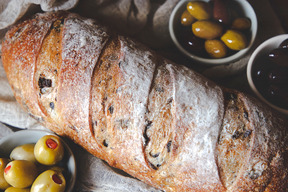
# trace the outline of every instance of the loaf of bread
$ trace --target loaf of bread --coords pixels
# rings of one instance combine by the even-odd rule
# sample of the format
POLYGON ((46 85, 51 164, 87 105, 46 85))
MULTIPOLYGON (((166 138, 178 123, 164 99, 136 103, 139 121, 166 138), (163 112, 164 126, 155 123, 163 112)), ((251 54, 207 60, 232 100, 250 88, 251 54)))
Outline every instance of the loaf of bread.
POLYGON ((7 33, 2 45, 2 61, 10 84, 17 100, 29 114, 41 122, 45 126, 60 135, 69 138, 94 155, 106 161, 109 165, 121 169, 144 182, 164 191, 222 192, 246 192, 250 191, 269 192, 287 192, 288 182, 288 148, 287 119, 280 117, 268 107, 245 94, 219 86, 193 71, 163 58, 144 46, 128 38, 118 35, 94 21, 69 12, 39 13, 32 18, 14 26, 7 33))

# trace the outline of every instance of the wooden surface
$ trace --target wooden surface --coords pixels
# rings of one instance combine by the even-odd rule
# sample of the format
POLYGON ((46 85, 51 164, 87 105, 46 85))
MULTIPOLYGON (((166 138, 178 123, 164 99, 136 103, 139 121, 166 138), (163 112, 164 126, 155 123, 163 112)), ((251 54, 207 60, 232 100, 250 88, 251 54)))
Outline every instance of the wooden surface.
POLYGON ((270 3, 273 8, 274 9, 282 24, 285 31, 288 32, 288 1, 286 0, 270 0, 270 3))

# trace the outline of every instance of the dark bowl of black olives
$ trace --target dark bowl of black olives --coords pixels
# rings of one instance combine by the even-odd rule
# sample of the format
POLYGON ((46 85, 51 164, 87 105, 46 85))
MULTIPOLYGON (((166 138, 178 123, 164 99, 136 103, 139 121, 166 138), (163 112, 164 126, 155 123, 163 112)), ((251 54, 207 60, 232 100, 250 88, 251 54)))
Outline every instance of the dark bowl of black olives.
POLYGON ((76 163, 74 154, 64 139, 50 131, 38 130, 20 130, 0 139, 0 190, 6 190, 13 191, 14 188, 21 189, 24 191, 36 192, 47 191, 72 192, 76 179, 76 163))
POLYGON ((288 115, 288 34, 283 34, 271 38, 265 41, 255 49, 249 60, 247 67, 247 77, 249 84, 251 88, 258 97, 272 107, 281 112, 288 115))
POLYGON ((169 24, 169 30, 171 38, 175 45, 182 53, 198 63, 213 65, 229 64, 242 58, 251 48, 256 37, 258 25, 257 18, 253 8, 248 1, 230 0, 182 0, 174 8, 170 17, 169 24))

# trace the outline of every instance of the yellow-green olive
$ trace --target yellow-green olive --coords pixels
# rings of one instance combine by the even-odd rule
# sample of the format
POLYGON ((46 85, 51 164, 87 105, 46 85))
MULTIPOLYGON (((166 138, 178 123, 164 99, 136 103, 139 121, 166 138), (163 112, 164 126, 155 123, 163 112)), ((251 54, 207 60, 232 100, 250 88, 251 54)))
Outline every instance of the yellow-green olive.
POLYGON ((223 32, 223 28, 221 24, 212 21, 206 20, 202 20, 204 21, 196 21, 196 22, 192 24, 192 30, 195 36, 200 37, 198 38, 209 39, 214 39, 221 36, 223 32))
POLYGON ((187 9, 192 16, 198 20, 206 20, 210 19, 212 14, 211 13, 211 9, 210 5, 206 2, 200 1, 192 1, 187 4, 187 9))
POLYGON ((34 154, 34 148, 35 144, 23 144, 25 145, 21 145, 14 148, 10 154, 10 159, 15 160, 26 160, 34 162, 36 162, 36 160, 34 154))
POLYGON ((4 170, 4 177, 9 184, 14 187, 19 188, 26 188, 30 186, 31 186, 37 175, 37 168, 35 164, 33 162, 25 160, 16 160, 9 162, 6 166, 4 170))
POLYGON ((20 188, 11 187, 7 188, 4 192, 30 192, 30 188, 20 188))
POLYGON ((236 18, 232 23, 232 24, 231 28, 233 29, 242 30, 240 31, 246 30, 251 28, 251 21, 250 19, 245 17, 240 17, 242 18, 236 18))
POLYGON ((236 51, 243 49, 247 47, 247 40, 244 34, 236 30, 234 30, 230 29, 232 30, 228 30, 222 35, 221 39, 225 44, 227 47, 233 50, 237 50, 236 51))
POLYGON ((184 26, 189 26, 194 22, 197 20, 187 11, 189 10, 186 10, 182 13, 181 18, 181 24, 184 26))
POLYGON ((213 58, 222 58, 226 56, 227 54, 227 49, 225 45, 221 40, 215 39, 213 40, 206 40, 205 43, 205 49, 208 54, 213 58))
POLYGON ((37 142, 34 149, 34 154, 37 161, 42 164, 47 165, 54 165, 63 159, 64 153, 64 147, 59 137, 54 135, 45 135, 37 141, 37 142))
POLYGON ((10 187, 9 183, 5 180, 4 175, 4 170, 6 166, 9 162, 9 159, 5 158, 0 158, 0 190, 4 190, 9 187, 10 187))
POLYGON ((66 181, 62 173, 52 170, 47 170, 39 175, 34 182, 31 187, 31 192, 64 192, 66 185, 66 181))

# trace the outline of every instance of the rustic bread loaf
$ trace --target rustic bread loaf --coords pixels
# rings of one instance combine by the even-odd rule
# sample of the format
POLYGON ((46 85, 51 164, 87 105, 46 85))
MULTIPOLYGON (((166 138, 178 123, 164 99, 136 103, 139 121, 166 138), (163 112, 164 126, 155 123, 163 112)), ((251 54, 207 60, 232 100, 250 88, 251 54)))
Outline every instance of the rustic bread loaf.
POLYGON ((106 161, 112 166, 116 167, 149 184, 165 191, 197 191, 201 192, 220 191, 261 191, 286 192, 288 185, 288 147, 287 120, 279 117, 274 111, 255 100, 242 93, 220 87, 198 74, 181 65, 177 65, 161 57, 142 45, 122 36, 117 35, 93 21, 68 12, 54 12, 40 14, 13 27, 6 35, 2 48, 2 60, 10 84, 17 100, 29 114, 39 120, 43 125, 61 135, 68 137, 96 156, 106 161))

